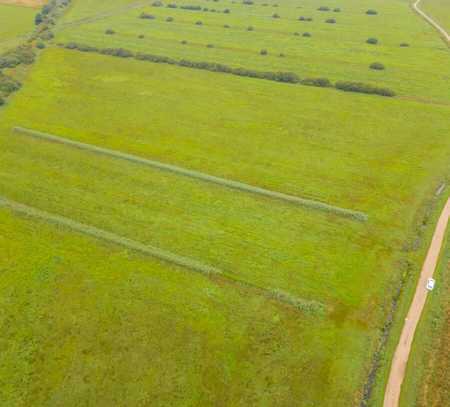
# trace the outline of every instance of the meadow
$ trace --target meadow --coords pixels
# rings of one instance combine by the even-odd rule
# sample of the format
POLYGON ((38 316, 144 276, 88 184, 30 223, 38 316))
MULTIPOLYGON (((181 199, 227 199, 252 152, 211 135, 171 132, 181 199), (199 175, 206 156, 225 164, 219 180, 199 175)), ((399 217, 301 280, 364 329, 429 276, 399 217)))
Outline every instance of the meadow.
POLYGON ((340 406, 378 405, 389 363, 389 347, 385 349, 386 321, 394 318, 392 345, 420 265, 433 212, 430 199, 450 174, 450 96, 444 85, 448 79, 449 53, 435 32, 411 11, 406 0, 343 1, 329 3, 330 11, 318 11, 318 2, 286 0, 276 4, 211 1, 195 2, 218 12, 181 9, 180 5, 195 5, 183 0, 174 7, 152 7, 149 3, 124 0, 75 0, 55 28, 55 36, 23 75, 23 85, 0 110, 0 246, 7 256, 0 256, 0 326, 0 399, 13 406, 84 405, 340 406), (391 98, 343 92, 334 89, 295 85, 65 49, 54 45, 73 41, 91 46, 116 47, 197 61, 219 62, 251 69, 292 71, 302 76, 326 76, 333 80, 352 79, 394 88, 400 96, 391 98), (30 137, 13 129, 18 126, 243 183, 367 214, 365 222, 149 167, 136 163, 30 137), (19 214, 1 204, 2 197, 214 267, 222 272, 220 278, 201 274, 54 223, 19 214), (376 59, 386 64, 387 70, 376 72, 367 68, 376 59), (294 307, 277 292, 313 307, 294 307), (378 45, 364 43, 372 35, 381 38, 378 45), (312 37, 294 36, 295 31, 311 32, 312 37), (313 21, 298 21, 298 15, 313 16, 313 21), (138 18, 143 12, 156 16, 153 20, 138 18), (377 9, 378 15, 367 16, 366 9, 377 9), (323 22, 333 16, 337 24, 323 22))
POLYGON ((450 31, 450 5, 444 0, 421 0, 421 8, 443 27, 447 32, 450 31))
POLYGON ((34 23, 34 15, 36 14, 36 10, 26 7, 3 4, 0 3, 0 53, 13 48, 22 42, 28 33, 32 31, 34 23))
POLYGON ((105 3, 93 4, 86 2, 74 5, 65 16, 58 30, 57 40, 66 43, 71 41, 102 47, 117 47, 176 58, 220 63, 232 66, 271 71, 291 71, 302 77, 326 77, 332 81, 343 80, 361 81, 390 88, 402 96, 409 98, 420 98, 446 104, 450 103, 447 84, 449 79, 448 71, 440 69, 450 63, 448 49, 436 34, 433 28, 411 11, 408 0, 386 1, 333 1, 326 4, 331 11, 319 11, 320 2, 314 1, 299 2, 288 0, 279 3, 258 1, 250 5, 222 0, 217 2, 202 0, 196 2, 182 0, 177 2, 168 2, 160 7, 153 7, 147 3, 126 1, 114 2, 106 8, 105 3), (382 71, 369 69, 369 65, 378 61, 387 68, 382 71), (201 11, 185 10, 181 6, 196 5, 203 7, 201 11), (139 18, 142 13, 154 16, 152 20, 139 18), (368 9, 376 10, 378 15, 366 15, 368 9), (367 44, 369 38, 377 39, 378 44, 367 44), (336 24, 326 24, 327 19, 336 19, 336 24), (312 18, 312 21, 299 21, 299 17, 312 18), (109 29, 114 31, 113 35, 104 34, 109 29), (89 9, 92 16, 98 17, 86 18, 89 9), (261 50, 266 50, 268 55, 261 55, 261 50), (333 8, 339 8, 341 12, 333 12, 333 8), (312 37, 304 37, 303 33, 309 33, 312 37), (167 7, 175 3, 177 8, 167 7), (228 15, 222 10, 230 10, 228 15))

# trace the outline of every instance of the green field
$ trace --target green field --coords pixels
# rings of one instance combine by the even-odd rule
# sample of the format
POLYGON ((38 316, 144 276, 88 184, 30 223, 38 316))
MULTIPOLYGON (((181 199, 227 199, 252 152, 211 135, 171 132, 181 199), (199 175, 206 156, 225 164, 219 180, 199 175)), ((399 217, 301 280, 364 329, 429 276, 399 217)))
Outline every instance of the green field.
POLYGON ((105 3, 80 2, 79 6, 74 6, 66 15, 57 37, 62 42, 72 41, 105 47, 117 47, 180 58, 220 63, 254 69, 292 71, 303 77, 318 76, 327 77, 331 80, 355 80, 377 84, 391 88, 405 97, 430 99, 449 104, 450 100, 447 84, 450 76, 442 67, 450 64, 448 49, 436 34, 433 28, 411 11, 408 0, 397 0, 390 3, 385 0, 367 1, 352 0, 327 2, 329 8, 340 7, 340 13, 318 11, 319 2, 310 0, 301 3, 291 0, 280 1, 278 7, 263 7, 264 1, 257 1, 252 6, 223 0, 216 2, 201 0, 194 2, 187 0, 172 2, 178 5, 199 5, 206 8, 219 10, 230 9, 230 14, 146 6, 124 11, 123 4, 147 4, 122 0, 114 2, 106 7, 105 3), (387 69, 381 72, 368 69, 371 62, 382 62, 387 69), (154 15, 154 20, 138 19, 142 12, 154 15), (375 45, 366 44, 366 40, 371 37, 377 38, 379 43, 375 45), (89 11, 92 15, 94 10, 98 13, 98 19, 85 19, 89 11), (369 9, 376 9, 379 14, 372 17, 364 13, 369 9), (298 16, 313 17, 312 22, 298 21, 298 16), (337 24, 325 24, 327 18, 336 18, 337 24), (269 55, 263 56, 259 55, 260 49, 267 49, 269 55), (113 35, 105 35, 107 28, 117 32, 113 35), (301 35, 305 32, 311 33, 312 37, 306 38, 301 35), (408 43, 411 47, 401 48, 400 43, 408 43), (166 17, 172 17, 174 22, 166 22, 166 17), (279 19, 271 18, 274 13, 280 15, 279 19), (100 18, 108 10, 108 18, 100 18), (201 21, 204 25, 196 26, 196 21, 201 21), (250 25, 255 31, 246 31, 250 25), (215 48, 206 48, 211 43, 215 48), (225 23, 231 28, 223 28, 225 23), (286 56, 279 57, 280 52, 286 56))
POLYGON ((421 8, 441 25, 445 30, 450 31, 450 5, 448 1, 444 0, 422 0, 421 4, 421 8))
POLYGON ((32 31, 34 23, 34 15, 36 14, 36 10, 26 7, 0 4, 0 52, 2 52, 12 48, 20 44, 23 40, 24 36, 32 31))
POLYGON ((449 276, 450 266, 450 246, 449 233, 447 233, 447 245, 443 247, 440 265, 435 276, 437 282, 436 287, 428 301, 414 341, 411 358, 409 363, 401 402, 401 406, 411 407, 446 406, 445 400, 449 400, 450 392, 448 387, 449 375, 448 367, 450 362, 449 344, 450 328, 450 303, 449 299, 450 289, 450 280, 449 276))
POLYGON ((420 265, 432 218, 429 203, 435 191, 450 176, 450 96, 447 89, 450 53, 433 29, 410 10, 408 1, 343 1, 326 4, 341 11, 320 12, 318 1, 281 0, 278 6, 225 1, 176 2, 230 11, 218 13, 149 6, 149 2, 76 0, 55 27, 56 37, 24 74, 23 86, 0 111, 0 250, 0 308, 7 310, 0 315, 0 398, 9 406, 149 405, 166 406, 359 406, 378 350, 380 366, 369 406, 379 405, 394 337, 380 352, 380 338, 401 281, 406 280, 394 322, 397 331, 420 265), (52 45, 71 41, 100 47, 123 47, 130 50, 261 70, 297 72, 300 76, 326 76, 333 80, 358 80, 392 88, 400 95, 390 98, 295 85, 65 49, 52 45), (132 162, 26 136, 12 129, 18 126, 291 195, 366 213, 366 222, 214 184, 132 162), (20 214, 1 205, 2 197, 220 269, 220 276, 203 275, 51 222, 20 214), (374 61, 383 62, 388 69, 378 73, 367 68, 374 61), (142 11, 156 15, 155 20, 138 19, 142 11), (379 37, 379 45, 365 44, 366 37, 379 37), (299 15, 314 17, 312 22, 297 21, 299 15), (294 36, 295 31, 312 33, 312 37, 294 36), (377 9, 378 16, 365 15, 366 9, 377 9), (338 24, 326 24, 324 20, 333 16, 338 24), (276 298, 279 291, 294 301, 276 298), (117 33, 104 35, 109 27, 117 33), (269 55, 258 55, 263 47, 269 55))

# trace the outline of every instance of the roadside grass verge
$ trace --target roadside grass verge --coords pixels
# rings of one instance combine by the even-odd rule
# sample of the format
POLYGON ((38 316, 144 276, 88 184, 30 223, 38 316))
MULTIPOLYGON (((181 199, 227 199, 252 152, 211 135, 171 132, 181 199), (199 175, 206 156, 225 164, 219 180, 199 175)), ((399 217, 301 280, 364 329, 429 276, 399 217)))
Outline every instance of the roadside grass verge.
POLYGON ((230 188, 292 203, 307 208, 328 212, 340 216, 349 218, 360 221, 367 221, 367 215, 361 212, 338 207, 324 203, 272 191, 235 181, 216 177, 211 175, 164 163, 157 161, 146 159, 132 155, 92 145, 73 141, 62 137, 40 132, 35 130, 18 127, 14 127, 13 131, 29 137, 34 137, 42 140, 59 143, 94 153, 105 155, 119 159, 128 161, 158 169, 189 177, 203 181, 213 183, 230 188))

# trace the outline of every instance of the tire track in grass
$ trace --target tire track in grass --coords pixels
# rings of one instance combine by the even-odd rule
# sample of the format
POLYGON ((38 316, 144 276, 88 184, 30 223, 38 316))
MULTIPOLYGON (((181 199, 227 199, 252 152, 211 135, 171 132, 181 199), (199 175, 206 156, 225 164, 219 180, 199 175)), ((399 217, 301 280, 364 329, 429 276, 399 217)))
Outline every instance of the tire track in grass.
POLYGON ((22 135, 47 141, 59 143, 83 150, 116 158, 140 164, 161 170, 170 172, 203 181, 216 184, 244 192, 261 195, 266 197, 283 201, 298 205, 310 209, 319 210, 343 217, 363 222, 367 221, 368 217, 365 213, 331 205, 317 201, 286 194, 231 180, 218 177, 197 171, 184 168, 173 165, 151 160, 93 145, 74 141, 61 137, 29 129, 14 126, 13 131, 22 135))
POLYGON ((6 208, 12 211, 25 216, 39 219, 52 224, 64 227, 70 230, 126 248, 157 259, 183 267, 206 276, 214 282, 220 284, 227 284, 247 289, 274 301, 295 308, 295 309, 308 314, 313 314, 324 315, 326 309, 325 305, 318 301, 299 298, 281 290, 261 287, 248 281, 242 280, 226 274, 221 270, 215 267, 204 264, 196 260, 184 257, 156 247, 145 244, 95 227, 87 224, 81 223, 69 218, 54 214, 11 200, 5 197, 0 196, 0 208, 6 208))

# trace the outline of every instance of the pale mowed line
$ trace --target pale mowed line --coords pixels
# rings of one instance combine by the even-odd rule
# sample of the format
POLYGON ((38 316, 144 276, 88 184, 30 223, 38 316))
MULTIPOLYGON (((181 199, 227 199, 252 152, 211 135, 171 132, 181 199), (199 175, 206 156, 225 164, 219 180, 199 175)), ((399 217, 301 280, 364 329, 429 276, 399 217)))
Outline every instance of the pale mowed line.
POLYGON ((416 1, 413 5, 413 9, 419 14, 427 21, 437 29, 447 42, 450 42, 450 36, 442 26, 441 26, 434 20, 423 11, 419 8, 419 4, 420 4, 422 0, 416 0, 416 1))
POLYGON ((75 231, 106 241, 110 242, 159 259, 168 262, 187 268, 191 270, 205 274, 219 274, 222 272, 218 269, 201 263, 195 260, 177 255, 159 248, 147 245, 115 234, 110 232, 99 229, 93 226, 81 223, 65 217, 49 213, 5 198, 0 196, 0 207, 5 207, 17 213, 46 221, 57 225, 61 225, 71 230, 75 231))
POLYGON ((416 328, 425 304, 428 293, 426 286, 427 279, 433 276, 439 258, 439 254, 443 243, 450 214, 450 198, 449 198, 440 216, 424 263, 422 269, 414 297, 406 318, 399 342, 394 355, 392 363, 389 377, 385 392, 384 402, 383 407, 398 407, 401 392, 401 388, 404 378, 407 364, 416 328))
POLYGON ((20 127, 15 127, 12 131, 26 136, 70 146, 76 148, 128 161, 192 178, 211 183, 242 191, 288 202, 307 208, 323 211, 344 217, 360 221, 366 221, 368 217, 364 213, 331 205, 317 201, 302 198, 295 196, 273 191, 239 182, 214 176, 204 173, 152 160, 147 159, 97 146, 74 141, 65 138, 20 127))
POLYGON ((266 297, 276 301, 295 308, 303 312, 323 314, 326 310, 326 306, 320 302, 315 300, 308 300, 292 296, 291 294, 278 289, 261 287, 250 282, 225 274, 221 269, 204 264, 192 259, 184 257, 156 247, 141 243, 113 233, 55 214, 44 211, 9 199, 5 197, 0 196, 0 208, 5 208, 22 215, 42 220, 46 222, 64 227, 70 230, 126 248, 154 258, 186 268, 192 271, 200 273, 213 280, 225 282, 240 287, 251 289, 266 297))

